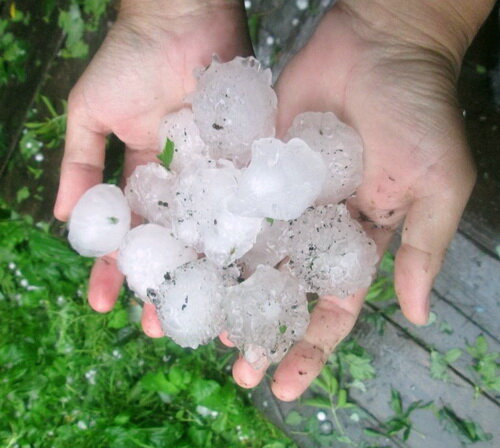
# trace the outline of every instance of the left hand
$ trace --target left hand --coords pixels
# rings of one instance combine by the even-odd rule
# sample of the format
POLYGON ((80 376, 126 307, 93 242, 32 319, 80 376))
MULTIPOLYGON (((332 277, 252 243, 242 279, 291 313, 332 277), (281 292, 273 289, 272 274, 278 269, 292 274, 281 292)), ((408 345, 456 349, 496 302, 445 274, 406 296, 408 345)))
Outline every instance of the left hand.
MULTIPOLYGON (((475 170, 467 147, 461 115, 456 99, 455 86, 463 53, 444 39, 433 39, 415 25, 414 31, 402 21, 401 25, 380 29, 378 25, 394 20, 394 13, 385 8, 375 9, 369 20, 356 10, 357 1, 340 1, 326 14, 311 40, 286 67, 277 84, 279 102, 278 135, 283 136, 296 115, 305 111, 332 111, 358 131, 364 142, 364 179, 356 195, 347 202, 354 216, 360 220, 368 234, 375 240, 380 256, 384 252, 396 228, 403 222, 402 243, 396 255, 395 270, 395 287, 402 311, 409 321, 418 325, 426 324, 429 313, 429 296, 433 281, 439 270, 475 181, 475 170)), ((272 388, 278 399, 289 401, 299 397, 318 374, 334 348, 353 328, 362 306, 366 290, 362 290, 344 300, 330 295, 321 297, 311 316, 311 321, 305 337, 292 348, 275 372, 272 388)), ((236 381, 244 387, 254 387, 263 377, 266 369, 254 370, 241 358, 234 364, 233 373, 236 381)), ((436 15, 432 7, 427 13, 436 15)))

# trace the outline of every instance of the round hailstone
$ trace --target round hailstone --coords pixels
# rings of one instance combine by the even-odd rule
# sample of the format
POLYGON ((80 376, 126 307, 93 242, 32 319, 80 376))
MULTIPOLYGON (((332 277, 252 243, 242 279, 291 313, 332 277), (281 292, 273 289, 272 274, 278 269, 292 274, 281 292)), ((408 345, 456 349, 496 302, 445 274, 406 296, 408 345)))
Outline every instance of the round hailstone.
POLYGON ((328 175, 320 196, 316 199, 316 204, 326 205, 339 202, 353 194, 362 181, 363 161, 363 144, 360 136, 353 128, 340 121, 333 113, 307 112, 298 115, 294 120, 292 125, 287 134, 286 139, 299 138, 303 140, 314 150, 321 154, 328 169, 328 175))
POLYGON ((260 265, 252 276, 241 284, 227 289, 227 297, 223 303, 226 315, 226 327, 229 339, 241 350, 246 360, 256 369, 263 367, 267 361, 278 362, 282 359, 294 341, 301 339, 305 333, 309 320, 306 296, 298 281, 290 275, 279 271, 268 266, 260 265))
POLYGON ((148 295, 155 307, 164 332, 168 336, 181 346, 195 348, 210 341, 221 332, 225 316, 222 310, 223 294, 224 288, 222 270, 205 258, 184 264, 172 272, 166 273, 164 282, 156 289, 148 289, 148 295))
POLYGON ((136 227, 128 232, 121 244, 118 257, 118 268, 126 277, 128 286, 141 299, 148 302, 147 292, 148 288, 156 288, 163 282, 165 273, 173 270, 182 264, 198 259, 195 251, 187 247, 172 236, 171 230, 156 224, 146 224, 136 227))
POLYGON ((199 130, 194 121, 194 116, 191 108, 183 108, 176 112, 167 115, 161 119, 159 131, 159 152, 163 151, 167 140, 170 139, 174 144, 174 154, 169 168, 174 171, 179 172, 187 166, 193 163, 194 160, 200 159, 208 159, 208 154, 207 147, 201 138, 199 130))
POLYGON ((174 193, 173 193, 176 176, 161 165, 157 163, 147 163, 149 164, 137 166, 127 181, 125 189, 125 195, 133 212, 143 217, 151 222, 166 226, 170 226, 172 213, 171 206, 173 199, 174 193))
POLYGON ((97 257, 105 255, 118 249, 123 238, 130 228, 131 212, 126 200, 121 190, 116 186, 108 184, 98 184, 84 193, 72 211, 69 223, 69 230, 68 239, 71 246, 82 256, 97 257))
POLYGON ((333 295, 343 298, 359 290, 370 285, 375 269, 378 258, 374 241, 367 236, 359 223, 352 218, 344 204, 321 206, 308 209, 300 218, 290 223, 290 239, 288 267, 304 286, 308 292, 313 292, 323 295, 333 295))
POLYGON ((243 278, 249 277, 256 269, 258 265, 262 265, 275 266, 286 257, 288 250, 288 244, 287 231, 290 223, 283 221, 275 221, 266 219, 263 223, 261 232, 258 234, 256 242, 252 248, 237 261, 241 269, 243 278))
POLYGON ((274 136, 277 105, 277 96, 271 87, 272 75, 270 69, 263 69, 258 61, 252 57, 245 58, 237 57, 228 63, 222 63, 214 57, 210 66, 199 73, 197 88, 187 99, 192 105, 196 123, 199 128, 202 139, 208 144, 211 157, 216 159, 223 158, 233 160, 237 166, 243 166, 247 164, 250 158, 250 145, 258 138, 274 136))
POLYGON ((174 233, 181 240, 198 251, 205 253, 208 258, 220 266, 226 266, 251 249, 261 228, 262 219, 237 216, 228 211, 228 202, 236 191, 239 172, 228 162, 227 166, 219 168, 211 167, 195 167, 187 169, 180 174, 175 197, 175 218, 173 222, 174 233))
POLYGON ((255 141, 252 146, 252 158, 249 167, 243 170, 235 198, 230 204, 230 210, 242 216, 265 217, 282 220, 289 220, 297 218, 304 212, 307 207, 311 206, 322 190, 326 177, 327 170, 321 155, 311 150, 305 142, 299 139, 293 139, 286 143, 274 138, 268 138, 255 141))

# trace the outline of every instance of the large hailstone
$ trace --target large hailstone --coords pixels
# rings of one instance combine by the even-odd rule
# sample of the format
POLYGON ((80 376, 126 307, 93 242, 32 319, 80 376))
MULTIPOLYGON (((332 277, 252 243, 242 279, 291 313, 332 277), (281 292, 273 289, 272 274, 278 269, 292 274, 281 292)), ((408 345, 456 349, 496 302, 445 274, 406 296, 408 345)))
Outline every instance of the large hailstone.
POLYGON ((271 87, 272 75, 270 69, 263 69, 258 61, 252 57, 245 58, 237 57, 230 62, 222 63, 216 58, 213 59, 211 65, 199 73, 197 88, 187 99, 192 105, 196 123, 199 128, 202 139, 209 145, 210 156, 215 159, 224 158, 232 160, 238 166, 244 166, 250 160, 250 146, 255 139, 274 136, 277 107, 277 96, 271 87))
POLYGON ((333 295, 343 298, 359 290, 370 285, 375 269, 378 258, 374 241, 366 235, 360 224, 351 217, 345 205, 320 206, 308 209, 300 218, 291 222, 290 229, 289 259, 288 266, 292 272, 304 286, 308 292, 313 292, 323 295, 333 295))
POLYGON ((183 108, 176 112, 166 115, 161 119, 159 131, 159 147, 160 153, 164 148, 168 138, 174 143, 174 153, 172 161, 169 168, 174 171, 179 172, 186 167, 190 165, 196 160, 208 158, 207 146, 200 137, 200 132, 195 122, 193 113, 190 108, 183 108))
POLYGON ((297 218, 314 202, 321 192, 326 178, 327 169, 320 154, 311 150, 305 142, 299 139, 293 139, 286 143, 274 138, 268 138, 255 141, 252 146, 252 158, 249 167, 243 171, 235 199, 230 204, 230 210, 243 216, 264 217, 282 220, 289 220, 297 218))
POLYGON ((263 367, 267 361, 278 362, 282 359, 294 341, 301 339, 304 335, 309 321, 309 316, 305 292, 299 285, 298 281, 290 275, 279 271, 269 266, 260 265, 252 276, 241 284, 227 289, 227 297, 224 302, 224 307, 227 317, 225 328, 228 332, 228 337, 242 352, 246 360, 256 369, 263 367))
POLYGON ((326 205, 339 202, 353 194, 362 181, 363 161, 363 144, 360 136, 353 128, 340 121, 332 112, 323 113, 319 112, 305 112, 297 116, 287 134, 285 139, 301 138, 315 151, 321 154, 328 169, 328 175, 320 196, 316 199, 316 204, 326 205))
POLYGON ((148 288, 156 288, 163 282, 165 273, 173 270, 182 264, 198 259, 195 251, 187 247, 172 236, 171 230, 156 224, 146 224, 136 227, 128 232, 121 244, 118 259, 118 268, 126 277, 128 286, 141 299, 148 302, 147 292, 148 288))
POLYGON ((121 190, 116 186, 108 184, 98 184, 85 192, 72 211, 69 222, 69 232, 68 239, 71 246, 82 256, 97 257, 105 255, 118 249, 123 238, 130 228, 131 211, 121 190))
POLYGON ((173 200, 176 176, 161 165, 157 163, 147 163, 149 164, 137 166, 127 181, 125 189, 125 195, 133 212, 145 218, 150 222, 156 223, 165 226, 170 226, 172 213, 171 207, 173 200))
POLYGON ((239 172, 228 162, 227 166, 221 167, 195 167, 191 169, 187 169, 180 174, 175 197, 175 218, 173 222, 173 226, 176 236, 188 245, 193 247, 199 252, 203 252, 211 260, 222 267, 228 265, 252 248, 261 227, 262 219, 238 216, 228 211, 228 203, 236 191, 239 172))
POLYGON ((205 258, 184 264, 172 272, 166 273, 164 282, 156 289, 150 289, 147 294, 155 307, 164 333, 181 346, 195 348, 210 341, 222 331, 223 323, 225 317, 222 308, 224 289, 222 270, 205 258))
POLYGON ((252 274, 256 269, 258 265, 262 265, 275 266, 285 258, 288 252, 288 235, 287 231, 290 224, 286 221, 279 221, 265 220, 262 225, 262 228, 253 247, 236 262, 241 267, 242 275, 245 278, 252 274))

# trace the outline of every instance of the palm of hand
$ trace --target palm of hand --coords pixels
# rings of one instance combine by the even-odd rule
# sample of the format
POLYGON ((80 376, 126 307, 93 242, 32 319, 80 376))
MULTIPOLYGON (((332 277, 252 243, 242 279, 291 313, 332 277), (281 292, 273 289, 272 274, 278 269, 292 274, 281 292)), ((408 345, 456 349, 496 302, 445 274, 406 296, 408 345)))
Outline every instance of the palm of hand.
MULTIPOLYGON (((473 185, 474 169, 467 152, 459 111, 454 98, 454 74, 444 56, 381 36, 379 41, 370 41, 355 19, 335 7, 323 20, 311 41, 286 67, 277 84, 279 103, 278 133, 283 136, 296 114, 306 111, 332 111, 359 131, 364 141, 364 180, 355 197, 348 201, 351 210, 376 242, 382 255, 396 228, 405 217, 401 245, 396 257, 396 289, 403 313, 415 324, 425 324, 428 314, 428 294, 473 185)), ((335 345, 350 332, 360 311, 366 291, 360 292, 344 300, 331 296, 321 298, 313 313, 310 326, 304 340, 295 345, 274 374, 273 391, 280 399, 289 400, 298 397, 318 373, 335 345)), ((241 385, 252 386, 260 381, 265 371, 253 371, 240 359, 233 370, 236 379, 241 385)))
MULTIPOLYGON (((241 7, 232 3, 206 13, 203 8, 188 17, 184 16, 170 22, 162 20, 161 27, 144 29, 135 24, 122 20, 115 24, 92 62, 71 92, 69 102, 65 153, 62 165, 59 191, 55 209, 56 218, 66 220, 77 201, 86 190, 102 180, 105 140, 107 135, 112 132, 126 144, 124 177, 128 176, 137 165, 156 160, 158 141, 158 129, 161 117, 182 107, 186 94, 193 89, 195 82, 192 70, 209 64, 213 53, 218 54, 222 60, 228 60, 238 55, 249 55, 251 47, 247 35, 241 7)), ((114 253, 97 260, 92 270, 89 285, 89 302, 96 311, 107 312, 113 307, 124 278, 117 269, 114 253)), ((149 336, 161 336, 162 332, 152 305, 146 305, 143 310, 143 328, 149 336)))

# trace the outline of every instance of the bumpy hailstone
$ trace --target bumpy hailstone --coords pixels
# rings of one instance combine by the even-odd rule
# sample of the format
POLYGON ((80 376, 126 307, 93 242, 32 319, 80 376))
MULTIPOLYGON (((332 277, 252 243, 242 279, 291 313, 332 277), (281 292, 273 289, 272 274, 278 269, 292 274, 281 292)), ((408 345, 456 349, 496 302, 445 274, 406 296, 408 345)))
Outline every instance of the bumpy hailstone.
POLYGON ((370 284, 373 276, 378 258, 374 241, 367 236, 358 222, 352 219, 345 205, 320 206, 308 209, 300 218, 291 222, 289 230, 290 234, 289 257, 288 267, 304 286, 308 292, 313 292, 323 295, 333 295, 343 298, 370 284))
POLYGON ((136 227, 128 232, 121 244, 118 259, 118 266, 120 270, 126 277, 128 286, 144 301, 148 301, 147 292, 148 288, 156 288, 163 282, 165 273, 173 270, 182 264, 198 259, 195 251, 187 247, 172 236, 171 230, 156 224, 146 224, 136 227))
POLYGON ((72 247, 81 255, 91 257, 99 257, 114 251, 119 247, 123 238, 130 228, 131 212, 126 200, 121 190, 117 186, 106 184, 99 184, 86 191, 73 210, 69 222, 69 232, 68 239, 72 247))
POLYGON ((174 155, 169 168, 174 171, 179 172, 195 160, 208 158, 208 153, 207 148, 200 136, 199 130, 194 121, 194 116, 191 108, 183 108, 176 112, 167 115, 161 119, 159 131, 159 152, 163 151, 167 140, 170 139, 174 144, 174 155))
POLYGON ((155 306, 164 333, 181 346, 195 348, 210 341, 221 332, 225 316, 222 311, 223 293, 223 277, 222 270, 205 258, 184 264, 172 272, 166 273, 164 282, 156 289, 152 289, 148 291, 149 298, 155 306))
POLYGON ((239 172, 229 163, 223 167, 196 167, 184 171, 180 174, 175 197, 175 217, 173 224, 175 235, 188 245, 193 247, 199 252, 205 253, 208 258, 220 266, 228 265, 248 251, 254 244, 261 227, 262 219, 238 216, 228 211, 228 203, 236 191, 239 172))
POLYGON ((125 189, 125 195, 133 212, 143 217, 149 221, 155 223, 165 226, 170 226, 172 212, 171 207, 174 195, 173 193, 176 176, 161 165, 157 163, 147 163, 149 164, 137 166, 132 174, 128 179, 125 189))
POLYGON ((252 248, 237 261, 238 265, 241 267, 242 275, 245 278, 252 274, 256 269, 258 265, 267 265, 273 267, 275 266, 286 257, 288 250, 288 243, 287 231, 290 224, 286 221, 279 221, 265 220, 262 225, 262 231, 258 234, 256 242, 252 248))
POLYGON ((362 158, 363 150, 363 144, 360 136, 354 129, 342 122, 333 114, 333 113, 307 112, 297 116, 287 134, 286 139, 298 138, 302 139, 314 150, 321 154, 328 169, 328 175, 320 196, 316 199, 316 204, 326 205, 339 202, 353 194, 362 181, 363 162, 362 158))
POLYGON ((322 190, 326 177, 327 170, 321 155, 311 150, 305 142, 299 139, 293 139, 286 143, 274 138, 267 138, 255 141, 252 146, 252 159, 248 168, 243 170, 235 200, 230 203, 230 209, 234 212, 243 216, 264 217, 281 220, 289 220, 297 218, 304 212, 307 207, 311 206, 322 190))
POLYGON ((290 275, 279 271, 268 266, 260 265, 252 276, 242 283, 227 290, 227 297, 224 302, 224 306, 227 316, 226 327, 229 339, 241 350, 246 360, 256 369, 264 366, 266 361, 279 362, 284 356, 294 341, 302 338, 305 333, 309 320, 306 297, 297 280, 290 275))
POLYGON ((199 74, 196 91, 187 98, 192 105, 196 123, 199 128, 202 139, 209 145, 211 158, 226 158, 234 161, 237 166, 244 166, 250 160, 250 146, 255 139, 274 136, 277 105, 277 96, 271 87, 272 75, 270 69, 263 69, 258 61, 252 57, 246 58, 238 57, 227 63, 221 63, 215 57, 210 66, 199 74))

